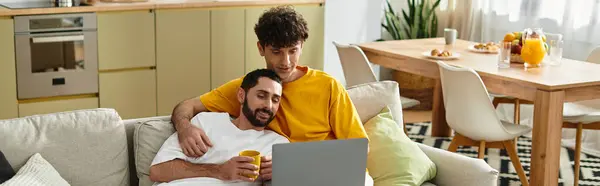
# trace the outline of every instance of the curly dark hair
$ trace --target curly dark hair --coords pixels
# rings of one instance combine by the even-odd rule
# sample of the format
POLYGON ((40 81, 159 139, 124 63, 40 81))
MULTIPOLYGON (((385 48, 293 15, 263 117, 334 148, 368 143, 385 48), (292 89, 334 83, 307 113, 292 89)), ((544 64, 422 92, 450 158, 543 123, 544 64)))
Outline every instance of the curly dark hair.
POLYGON ((309 37, 308 32, 309 30, 306 22, 302 15, 295 11, 291 5, 284 5, 282 6, 275 7, 268 10, 262 14, 254 28, 255 33, 257 36, 260 44, 263 48, 269 45, 276 48, 289 47, 296 45, 300 41, 304 42, 309 37))

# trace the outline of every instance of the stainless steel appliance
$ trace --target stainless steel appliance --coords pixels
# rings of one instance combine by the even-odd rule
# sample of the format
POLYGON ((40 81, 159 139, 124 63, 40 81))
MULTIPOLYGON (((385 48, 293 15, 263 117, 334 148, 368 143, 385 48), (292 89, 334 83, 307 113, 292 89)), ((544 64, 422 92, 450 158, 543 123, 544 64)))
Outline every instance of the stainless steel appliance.
POLYGON ((95 13, 83 13, 77 14, 36 15, 32 16, 15 16, 15 37, 18 99, 23 99, 93 93, 98 93, 97 25, 95 13))

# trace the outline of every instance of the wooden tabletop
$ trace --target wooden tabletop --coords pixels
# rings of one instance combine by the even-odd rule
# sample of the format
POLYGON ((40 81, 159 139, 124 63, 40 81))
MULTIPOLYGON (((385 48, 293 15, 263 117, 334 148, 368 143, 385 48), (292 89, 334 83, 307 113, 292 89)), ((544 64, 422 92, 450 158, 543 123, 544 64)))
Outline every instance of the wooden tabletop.
MULTIPOLYGON (((511 68, 503 69, 498 69, 496 54, 484 54, 471 52, 467 48, 476 42, 461 40, 457 40, 453 46, 445 45, 444 38, 431 38, 429 39, 403 40, 363 43, 358 45, 367 53, 374 53, 378 55, 402 60, 407 58, 421 62, 426 66, 435 65, 435 59, 430 59, 422 55, 422 53, 436 48, 440 50, 448 49, 452 52, 460 54, 460 58, 455 60, 446 60, 447 63, 462 67, 471 68, 478 72, 482 77, 487 76, 492 76, 496 79, 515 81, 535 87, 542 90, 555 90, 588 86, 600 85, 600 65, 581 61, 567 59, 563 59, 561 66, 543 66, 539 68, 530 68, 525 70, 523 64, 511 64, 511 68)), ((382 64, 382 66, 398 70, 403 70, 391 60, 386 64, 382 64)))
POLYGON ((192 8, 208 8, 231 7, 260 6, 264 6, 286 4, 298 5, 309 4, 315 4, 324 3, 326 0, 149 0, 146 2, 122 3, 110 3, 102 2, 99 0, 95 0, 97 1, 94 5, 90 6, 69 7, 49 8, 19 9, 10 9, 0 6, 0 16, 32 15, 39 14, 75 13, 84 12, 122 11, 131 10, 158 9, 192 8))

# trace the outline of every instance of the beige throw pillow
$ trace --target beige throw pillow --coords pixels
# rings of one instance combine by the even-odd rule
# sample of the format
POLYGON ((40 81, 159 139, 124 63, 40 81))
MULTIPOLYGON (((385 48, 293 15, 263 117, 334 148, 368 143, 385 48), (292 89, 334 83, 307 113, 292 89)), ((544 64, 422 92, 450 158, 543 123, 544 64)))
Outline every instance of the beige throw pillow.
POLYGON ((2 184, 0 186, 63 186, 67 186, 71 185, 60 176, 60 175, 49 162, 44 159, 39 153, 36 153, 28 160, 24 166, 20 168, 16 175, 2 184))

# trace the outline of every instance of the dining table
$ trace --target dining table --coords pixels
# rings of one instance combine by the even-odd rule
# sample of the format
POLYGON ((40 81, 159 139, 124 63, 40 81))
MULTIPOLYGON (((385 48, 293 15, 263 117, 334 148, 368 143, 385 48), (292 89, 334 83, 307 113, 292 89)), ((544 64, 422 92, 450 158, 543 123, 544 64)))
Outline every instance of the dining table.
POLYGON ((588 100, 600 98, 600 65, 592 63, 564 58, 559 65, 545 65, 535 68, 525 68, 522 63, 511 63, 509 68, 499 68, 497 64, 498 58, 496 53, 481 53, 472 51, 468 48, 478 43, 459 39, 451 44, 446 44, 444 38, 424 38, 426 39, 395 40, 361 43, 355 44, 361 48, 371 63, 394 70, 405 72, 435 79, 436 81, 433 91, 432 126, 432 136, 441 137, 451 137, 451 130, 446 121, 439 70, 435 59, 430 58, 425 55, 434 49, 447 50, 459 57, 443 61, 454 66, 472 69, 478 73, 489 92, 512 97, 533 102, 534 108, 532 135, 531 161, 529 179, 530 185, 541 186, 541 185, 554 186, 558 185, 561 138, 561 130, 563 122, 563 103, 570 102, 588 100))

